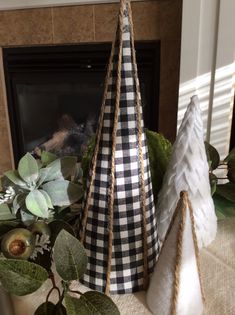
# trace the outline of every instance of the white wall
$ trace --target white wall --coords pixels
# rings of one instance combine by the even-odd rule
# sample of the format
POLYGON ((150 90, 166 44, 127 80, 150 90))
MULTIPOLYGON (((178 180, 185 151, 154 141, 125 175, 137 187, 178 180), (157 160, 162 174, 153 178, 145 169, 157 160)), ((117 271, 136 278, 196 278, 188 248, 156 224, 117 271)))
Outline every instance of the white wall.
POLYGON ((192 94, 198 94, 201 102, 201 106, 205 130, 205 138, 216 146, 223 158, 227 154, 229 146, 234 89, 235 59, 235 0, 183 0, 182 42, 181 53, 180 87, 179 100, 178 125, 180 124, 186 107, 192 94))

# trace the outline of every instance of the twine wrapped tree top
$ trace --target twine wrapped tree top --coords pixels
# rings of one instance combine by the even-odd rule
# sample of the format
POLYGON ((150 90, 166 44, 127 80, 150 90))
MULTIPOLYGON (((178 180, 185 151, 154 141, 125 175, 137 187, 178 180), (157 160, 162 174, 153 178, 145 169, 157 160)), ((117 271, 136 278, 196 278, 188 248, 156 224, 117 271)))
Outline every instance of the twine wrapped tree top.
POLYGON ((88 257, 88 268, 83 283, 94 289, 109 293, 125 293, 137 291, 147 287, 148 276, 152 271, 158 255, 158 240, 156 228, 154 202, 153 197, 148 154, 144 130, 135 52, 131 10, 129 1, 121 0, 116 37, 112 47, 105 85, 104 96, 96 139, 96 143, 88 181, 86 200, 81 222, 81 239, 87 251, 88 257))

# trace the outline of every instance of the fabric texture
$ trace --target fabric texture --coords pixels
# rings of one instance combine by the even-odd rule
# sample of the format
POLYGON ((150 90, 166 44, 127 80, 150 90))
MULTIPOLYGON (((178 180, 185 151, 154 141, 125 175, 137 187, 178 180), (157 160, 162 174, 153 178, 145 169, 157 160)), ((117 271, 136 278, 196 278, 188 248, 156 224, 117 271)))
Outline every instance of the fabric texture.
MULTIPOLYGON (((120 99, 116 137, 114 177, 115 176, 113 219, 113 233, 110 293, 126 293, 133 292, 143 289, 144 274, 143 269, 143 220, 141 200, 139 149, 137 135, 136 90, 134 75, 133 56, 132 52, 128 5, 126 5, 123 16, 122 27, 122 47, 120 99)), ((104 106, 104 114, 100 121, 102 127, 94 178, 91 184, 91 174, 88 183, 88 187, 91 191, 91 199, 85 201, 89 203, 86 224, 84 228, 85 232, 84 244, 88 257, 88 268, 82 282, 92 289, 104 292, 106 284, 107 272, 109 230, 108 222, 109 218, 109 207, 112 145, 112 136, 114 125, 115 108, 117 93, 117 66, 120 43, 117 37, 116 41, 110 76, 108 80, 108 90, 104 106)), ((142 138, 142 147, 144 167, 144 179, 146 203, 147 261, 148 273, 152 273, 158 254, 158 239, 157 235, 154 204, 147 146, 143 123, 143 118, 141 118, 142 138)), ((92 163, 90 170, 94 169, 92 163)))
POLYGON ((178 134, 172 150, 172 154, 167 171, 164 177, 162 188, 159 194, 158 203, 156 208, 157 216, 159 238, 163 242, 179 197, 180 191, 184 190, 188 191, 189 195, 194 211, 196 232, 198 240, 198 244, 200 248, 209 245, 214 239, 216 235, 217 225, 217 219, 215 213, 214 204, 211 195, 211 190, 209 180, 209 168, 206 155, 203 137, 203 125, 198 97, 194 96, 189 104, 183 120, 178 132, 178 134))
POLYGON ((201 315, 204 309, 200 276, 198 250, 195 233, 192 209, 190 209, 186 197, 181 197, 174 216, 173 223, 167 236, 153 274, 146 298, 148 306, 154 315, 201 315))

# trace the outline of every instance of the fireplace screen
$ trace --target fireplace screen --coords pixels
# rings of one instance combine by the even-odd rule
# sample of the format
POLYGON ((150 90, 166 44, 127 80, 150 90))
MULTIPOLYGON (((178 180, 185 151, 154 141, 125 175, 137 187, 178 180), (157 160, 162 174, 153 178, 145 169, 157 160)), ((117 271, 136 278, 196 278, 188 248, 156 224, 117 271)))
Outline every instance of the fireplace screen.
MULTIPOLYGON (((9 113, 14 154, 16 164, 25 152, 32 152, 37 154, 38 150, 44 149, 60 155, 76 155, 80 160, 89 140, 95 132, 101 104, 106 70, 111 46, 110 44, 97 44, 93 45, 60 46, 21 48, 5 48, 3 53, 9 113)), ((156 42, 136 43, 139 75, 144 113, 145 124, 149 129, 157 130, 158 114, 159 74, 159 59, 160 43, 156 42)))

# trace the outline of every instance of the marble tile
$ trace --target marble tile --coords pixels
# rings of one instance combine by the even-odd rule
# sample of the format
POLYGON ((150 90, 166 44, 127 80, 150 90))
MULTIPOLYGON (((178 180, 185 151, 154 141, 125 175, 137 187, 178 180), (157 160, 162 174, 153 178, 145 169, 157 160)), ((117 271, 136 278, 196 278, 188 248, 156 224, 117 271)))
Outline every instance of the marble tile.
POLYGON ((12 169, 11 156, 9 144, 8 134, 5 132, 0 132, 0 139, 1 137, 0 146, 0 150, 1 154, 0 161, 0 175, 1 175, 5 172, 10 169, 12 169))
MULTIPOLYGON (((134 26, 135 40, 154 40, 159 39, 160 36, 159 1, 145 1, 141 2, 132 2, 133 22, 134 26)), ((112 41, 115 34, 117 24, 117 20, 119 9, 119 4, 105 4, 103 5, 98 5, 94 6, 95 14, 95 40, 99 42, 108 41, 112 41)))
POLYGON ((0 46, 23 45, 29 45, 52 44, 52 16, 50 8, 44 8, 42 9, 32 9, 22 10, 4 11, 0 11, 0 46))
POLYGON ((52 9, 53 15, 53 20, 54 42, 56 44, 76 43, 83 42, 92 42, 94 39, 94 30, 93 9, 93 5, 85 5, 81 6, 59 7, 52 9))
POLYGON ((112 42, 114 38, 117 25, 117 22, 119 10, 119 4, 102 4, 98 5, 95 5, 94 8, 95 33, 95 41, 100 42, 104 42, 108 41, 112 42))
POLYGON ((156 40, 160 38, 160 1, 144 1, 142 2, 133 2, 132 5, 134 31, 135 35, 135 40, 156 40))
POLYGON ((160 85, 160 89, 159 112, 159 131, 163 133, 172 143, 175 139, 176 134, 177 116, 178 104, 179 82, 180 58, 180 40, 163 40, 161 43, 161 62, 160 85))
POLYGON ((182 10, 182 0, 161 0, 163 1, 159 1, 160 5, 160 25, 161 37, 162 39, 175 40, 179 40, 181 37, 181 32, 182 10))

